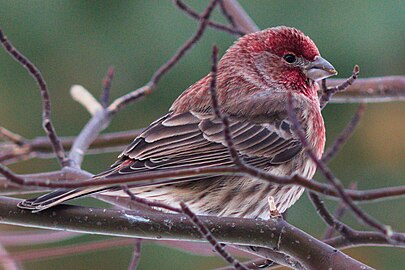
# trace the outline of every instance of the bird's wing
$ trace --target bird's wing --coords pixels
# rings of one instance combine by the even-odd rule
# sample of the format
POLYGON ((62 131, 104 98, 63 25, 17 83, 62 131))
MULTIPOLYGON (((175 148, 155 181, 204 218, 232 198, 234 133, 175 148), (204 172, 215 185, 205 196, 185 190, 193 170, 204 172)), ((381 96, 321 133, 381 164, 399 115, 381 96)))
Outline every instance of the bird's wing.
MULTIPOLYGON (((95 177, 109 177, 155 171, 176 170, 186 168, 198 168, 220 166, 234 166, 226 145, 222 130, 222 121, 210 115, 192 112, 173 115, 169 114, 152 123, 140 136, 136 138, 122 154, 117 162, 108 170, 95 177)), ((290 161, 302 148, 301 143, 294 135, 290 128, 290 124, 285 120, 274 120, 270 123, 256 123, 234 117, 229 117, 230 127, 235 147, 242 159, 248 164, 261 168, 278 165, 290 161)), ((36 212, 52 207, 65 201, 108 189, 112 187, 100 187, 82 188, 71 190, 62 189, 36 198, 20 202, 18 207, 36 212)), ((212 179, 222 175, 203 175, 191 177, 176 177, 141 185, 157 185, 168 182, 176 183, 194 180, 205 180, 212 179)), ((133 182, 130 186, 137 186, 133 182)))
MULTIPOLYGON (((219 166, 234 166, 229 154, 223 134, 221 120, 210 114, 191 112, 186 112, 181 114, 172 115, 168 114, 155 122, 130 144, 126 150, 122 153, 118 162, 108 171, 101 175, 106 176, 113 176, 153 171, 173 170, 187 168, 195 168, 219 166)), ((230 127, 235 147, 242 159, 248 164, 261 168, 282 164, 292 159, 302 148, 300 141, 294 135, 287 120, 278 120, 273 123, 255 123, 234 117, 229 117, 230 127)))

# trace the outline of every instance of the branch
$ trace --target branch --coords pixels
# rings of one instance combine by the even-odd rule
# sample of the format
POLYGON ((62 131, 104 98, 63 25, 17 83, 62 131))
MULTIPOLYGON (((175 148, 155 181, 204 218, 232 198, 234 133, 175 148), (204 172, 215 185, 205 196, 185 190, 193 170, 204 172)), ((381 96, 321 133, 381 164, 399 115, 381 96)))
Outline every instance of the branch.
POLYGON ((147 95, 151 94, 162 77, 173 68, 186 53, 200 40, 204 33, 208 24, 211 14, 217 4, 219 0, 211 0, 210 4, 207 7, 202 14, 199 26, 197 30, 193 36, 179 48, 177 52, 163 65, 153 74, 149 82, 144 86, 125 95, 120 98, 116 99, 108 108, 110 114, 115 114, 125 107, 129 104, 147 95))
MULTIPOLYGON (((340 203, 335 211, 333 215, 333 218, 337 220, 340 220, 346 211, 347 210, 347 206, 342 202, 340 202, 340 203)), ((335 230, 334 226, 329 226, 326 230, 324 234, 323 239, 327 239, 331 238, 334 234, 335 230)), ((357 184, 354 182, 349 185, 350 190, 351 189, 357 189, 357 184)))
POLYGON ((343 237, 347 238, 351 238, 355 233, 355 232, 352 228, 340 221, 331 214, 327 209, 323 202, 318 195, 312 192, 308 192, 309 197, 318 213, 326 224, 331 228, 332 228, 342 235, 343 237))
POLYGON ((108 107, 110 95, 111 87, 112 80, 114 76, 115 70, 112 66, 108 70, 106 75, 103 80, 103 90, 102 94, 100 98, 101 106, 102 104, 103 108, 107 108, 108 107))
MULTIPOLYGON (((38 137, 29 140, 27 139, 22 139, 22 146, 9 142, 0 143, 0 148, 3 152, 0 156, 0 162, 8 159, 7 157, 3 158, 5 153, 9 152, 11 154, 9 158, 14 158, 23 155, 31 154, 33 157, 44 158, 51 158, 55 156, 52 147, 52 145, 47 137, 38 137)), ((99 135, 91 144, 88 149, 105 153, 112 151, 110 150, 119 151, 113 148, 119 147, 122 148, 124 147, 142 132, 142 128, 137 130, 132 130, 108 133, 99 135)), ((60 140, 65 149, 70 150, 77 137, 60 137, 60 140)))
POLYGON ((358 77, 360 70, 358 65, 355 65, 351 76, 343 82, 343 83, 333 87, 327 87, 326 83, 326 79, 322 79, 322 85, 321 90, 322 88, 322 94, 320 97, 320 106, 322 110, 327 104, 333 95, 340 92, 344 92, 347 88, 353 84, 358 77))
POLYGON ((42 101, 42 124, 45 131, 51 143, 52 143, 53 149, 61 166, 63 167, 72 165, 71 164, 70 160, 66 157, 64 149, 56 133, 56 131, 51 120, 51 104, 47 85, 42 75, 37 67, 27 58, 14 47, 4 34, 0 27, 0 41, 7 53, 9 53, 19 64, 23 66, 34 79, 37 83, 39 87, 41 93, 42 101))
MULTIPOLYGON (((213 28, 219 30, 235 35, 241 36, 245 34, 245 33, 235 28, 232 28, 212 21, 208 21, 208 26, 213 28)), ((179 9, 180 9, 188 15, 193 18, 199 21, 202 19, 200 15, 194 10, 190 7, 186 5, 183 1, 179 0, 175 0, 174 2, 179 9)), ((220 3, 222 3, 221 0, 220 3)))
POLYGON ((142 239, 135 239, 133 254, 129 265, 128 268, 128 270, 136 270, 138 266, 140 258, 141 252, 141 245, 142 239))
POLYGON ((251 33, 256 32, 260 30, 258 27, 238 2, 237 0, 222 0, 224 9, 227 14, 232 17, 236 26, 245 33, 251 33))
MULTIPOLYGON (((358 79, 349 87, 343 92, 335 94, 330 101, 332 103, 376 103, 398 101, 405 101, 405 76, 384 76, 386 77, 381 77, 358 79)), ((328 79, 327 81, 330 86, 335 86, 340 85, 346 81, 343 79, 328 79)))
MULTIPOLYGON (((91 234, 153 239, 174 240, 203 241, 200 234, 196 231, 194 225, 184 215, 155 212, 130 211, 90 208, 71 206, 58 206, 51 210, 55 215, 50 215, 48 210, 34 214, 15 207, 20 200, 12 198, 0 197, 0 223, 29 227, 62 230, 91 234)), ((305 263, 304 267, 311 269, 326 269, 331 265, 335 265, 337 269, 358 269, 366 267, 362 269, 372 269, 325 244, 286 222, 282 219, 258 220, 223 217, 205 216, 199 216, 200 221, 205 225, 218 241, 231 244, 260 246, 273 249, 274 248, 295 258, 302 258, 305 263)))
POLYGON ((357 109, 356 113, 340 135, 336 138, 332 145, 325 151, 322 157, 322 162, 327 163, 335 156, 336 156, 339 151, 346 143, 354 132, 364 114, 365 108, 365 104, 360 104, 357 109))
POLYGON ((25 138, 24 139, 21 135, 11 132, 13 131, 8 130, 5 128, 0 126, 0 138, 6 141, 9 141, 19 146, 23 146, 25 138))
POLYGON ((80 85, 73 85, 70 90, 71 97, 76 101, 82 105, 91 115, 95 115, 98 112, 103 110, 102 106, 87 89, 80 85))

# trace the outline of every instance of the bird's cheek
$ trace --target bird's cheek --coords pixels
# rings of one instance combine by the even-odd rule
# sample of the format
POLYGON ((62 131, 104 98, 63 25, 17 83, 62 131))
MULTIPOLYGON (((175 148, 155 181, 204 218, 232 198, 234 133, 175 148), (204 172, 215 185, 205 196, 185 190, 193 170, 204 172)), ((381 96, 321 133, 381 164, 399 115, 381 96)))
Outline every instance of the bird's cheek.
POLYGON ((291 69, 283 72, 283 80, 285 84, 289 89, 294 90, 300 91, 305 88, 308 87, 308 84, 306 76, 299 70, 293 69, 292 71, 291 69))

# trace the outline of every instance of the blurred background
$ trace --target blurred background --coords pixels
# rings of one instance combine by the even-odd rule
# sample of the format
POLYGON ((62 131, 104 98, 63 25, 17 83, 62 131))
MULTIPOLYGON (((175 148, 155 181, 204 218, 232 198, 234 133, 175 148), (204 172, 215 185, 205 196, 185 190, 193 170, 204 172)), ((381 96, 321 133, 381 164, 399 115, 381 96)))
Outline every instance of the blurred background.
MULTIPOLYGON (((39 67, 48 84, 52 100, 52 115, 58 134, 62 136, 77 135, 89 118, 88 112, 70 98, 69 89, 72 84, 81 84, 98 98, 102 88, 102 80, 109 66, 113 65, 117 70, 112 85, 112 98, 118 97, 145 84, 155 70, 167 60, 195 31, 197 23, 178 10, 171 1, 28 1, 0 1, 0 26, 14 45, 39 67)), ((323 56, 331 62, 339 72, 339 77, 345 78, 350 75, 354 64, 360 64, 362 77, 405 75, 405 1, 392 0, 388 1, 295 1, 241 0, 240 2, 261 29, 281 25, 293 26, 300 29, 314 40, 323 56)), ((365 189, 404 184, 405 168, 405 103, 396 102, 369 105, 358 130, 340 154, 330 164, 336 175, 347 185, 356 181, 360 189, 365 189)), ((216 42, 222 54, 234 41, 235 36, 209 29, 197 45, 160 83, 156 92, 143 101, 129 107, 116 116, 106 132, 141 128, 165 113, 176 97, 191 84, 209 72, 211 47, 216 42)), ((5 52, 0 51, 0 125, 29 138, 42 136, 40 96, 36 84, 23 68, 12 60, 5 52)), ((23 263, 27 269, 127 269, 133 247, 118 247, 110 250, 23 263)), ((221 258, 191 255, 184 252, 150 243, 144 243, 139 269, 210 269, 224 265, 221 258)), ((378 269, 405 269, 405 255, 402 249, 375 247, 366 247, 346 250, 348 254, 378 269)), ((305 195, 288 212, 288 221, 314 236, 322 237, 325 227, 305 195)), ((400 231, 405 231, 405 199, 395 199, 361 206, 378 219, 400 231)), ((327 129, 327 136, 329 145, 353 115, 357 105, 331 105, 323 111, 327 129)), ((32 160, 13 165, 12 169, 19 173, 32 173, 58 169, 57 161, 51 160, 32 160)), ((117 153, 86 157, 83 168, 94 173, 104 170, 115 160, 117 153)), ((82 236, 76 239, 39 247, 52 247, 106 238, 98 236, 82 236)), ((186 2, 201 12, 209 1, 187 0, 186 2)), ((348 213, 343 220, 358 229, 363 228, 348 213)), ((95 200, 86 199, 77 203, 99 205, 95 200)), ((213 19, 226 22, 217 11, 213 19)), ((332 211, 336 206, 334 202, 327 202, 332 211)), ((11 252, 25 249, 12 247, 11 252)), ((324 181, 319 175, 315 179, 324 181)), ((5 230, 12 227, 0 227, 5 230)))

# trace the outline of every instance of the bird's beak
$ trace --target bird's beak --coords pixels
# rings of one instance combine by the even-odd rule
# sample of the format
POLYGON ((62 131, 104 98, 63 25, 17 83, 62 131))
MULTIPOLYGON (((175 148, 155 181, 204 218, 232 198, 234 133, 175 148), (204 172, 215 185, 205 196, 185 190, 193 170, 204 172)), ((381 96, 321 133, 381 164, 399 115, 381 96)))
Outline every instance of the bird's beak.
POLYGON ((314 60, 307 66, 306 67, 304 71, 307 77, 312 80, 314 81, 318 81, 329 77, 337 74, 337 72, 333 66, 325 59, 320 56, 316 56, 314 60))

